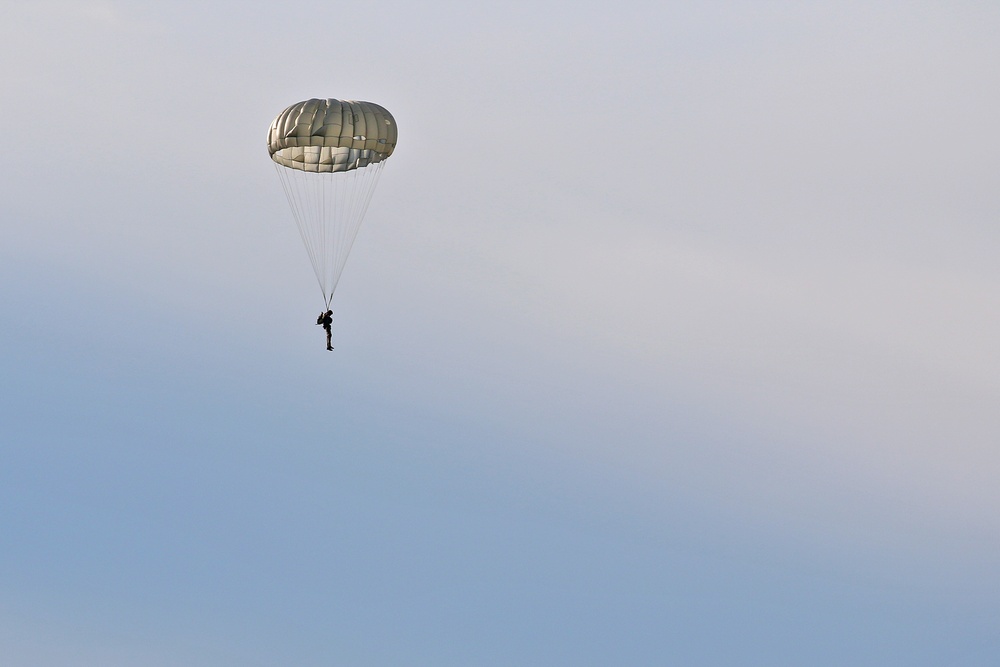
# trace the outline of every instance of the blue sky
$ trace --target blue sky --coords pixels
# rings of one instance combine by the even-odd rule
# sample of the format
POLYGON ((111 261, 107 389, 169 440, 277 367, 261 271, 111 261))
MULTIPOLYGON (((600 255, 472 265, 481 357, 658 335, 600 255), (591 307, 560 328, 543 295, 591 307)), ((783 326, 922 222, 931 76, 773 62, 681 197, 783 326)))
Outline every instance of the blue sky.
POLYGON ((1000 651, 1000 492, 1000 400, 999 137, 1000 11, 983 3, 502 3, 388 3, 349 10, 337 3, 33 2, 5 2, 0 23, 0 116, 8 130, 0 210, 0 653, 10 665, 67 665, 992 665, 1000 651), (263 143, 270 119, 289 104, 312 96, 371 100, 393 111, 401 133, 334 299, 336 353, 327 353, 314 315, 323 304, 263 143))

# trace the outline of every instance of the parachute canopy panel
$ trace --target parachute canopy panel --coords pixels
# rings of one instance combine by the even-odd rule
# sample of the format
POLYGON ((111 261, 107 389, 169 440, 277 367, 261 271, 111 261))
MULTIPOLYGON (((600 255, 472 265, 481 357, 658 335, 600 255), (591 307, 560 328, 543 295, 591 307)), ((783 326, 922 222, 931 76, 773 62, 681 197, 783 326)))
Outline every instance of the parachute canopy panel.
POLYGON ((395 147, 397 136, 396 121, 385 108, 373 103, 361 101, 343 101, 335 99, 310 99, 290 106, 277 116, 272 123, 268 135, 268 149, 272 159, 278 164, 291 169, 317 173, 332 173, 348 171, 378 163, 391 155, 395 147))

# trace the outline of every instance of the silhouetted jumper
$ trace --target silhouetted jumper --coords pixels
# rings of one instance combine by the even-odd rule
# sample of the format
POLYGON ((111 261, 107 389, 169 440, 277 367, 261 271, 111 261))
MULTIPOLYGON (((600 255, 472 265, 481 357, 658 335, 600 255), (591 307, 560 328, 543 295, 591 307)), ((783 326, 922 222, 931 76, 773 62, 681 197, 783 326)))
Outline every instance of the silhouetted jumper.
POLYGON ((332 331, 333 311, 328 309, 325 313, 321 312, 317 319, 316 324, 322 326, 326 332, 327 348, 328 352, 334 349, 332 345, 332 331))

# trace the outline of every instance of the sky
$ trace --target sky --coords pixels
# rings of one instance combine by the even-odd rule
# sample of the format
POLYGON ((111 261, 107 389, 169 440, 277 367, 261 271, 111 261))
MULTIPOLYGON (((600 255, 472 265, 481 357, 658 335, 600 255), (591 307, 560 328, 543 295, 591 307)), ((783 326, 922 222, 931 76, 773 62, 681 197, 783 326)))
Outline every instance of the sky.
POLYGON ((985 2, 720 2, 286 3, 6 0, 0 4, 0 120, 8 130, 0 176, 0 650, 3 664, 26 666, 617 665, 994 665, 1000 652, 1000 302, 1000 131, 1000 6, 985 2), (309 97, 372 100, 393 112, 400 134, 336 293, 333 354, 313 321, 323 302, 265 147, 267 127, 282 108, 309 97))

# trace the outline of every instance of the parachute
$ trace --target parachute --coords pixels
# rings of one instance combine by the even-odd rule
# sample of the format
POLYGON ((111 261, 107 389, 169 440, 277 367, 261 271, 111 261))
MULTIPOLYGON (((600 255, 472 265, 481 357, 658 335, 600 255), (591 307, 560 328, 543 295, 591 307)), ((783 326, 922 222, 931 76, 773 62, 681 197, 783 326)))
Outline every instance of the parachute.
POLYGON ((370 102, 329 99, 311 99, 289 106, 274 119, 268 133, 268 150, 282 184, 296 223, 328 308, 386 160, 395 148, 397 133, 395 120, 385 108, 370 102))

